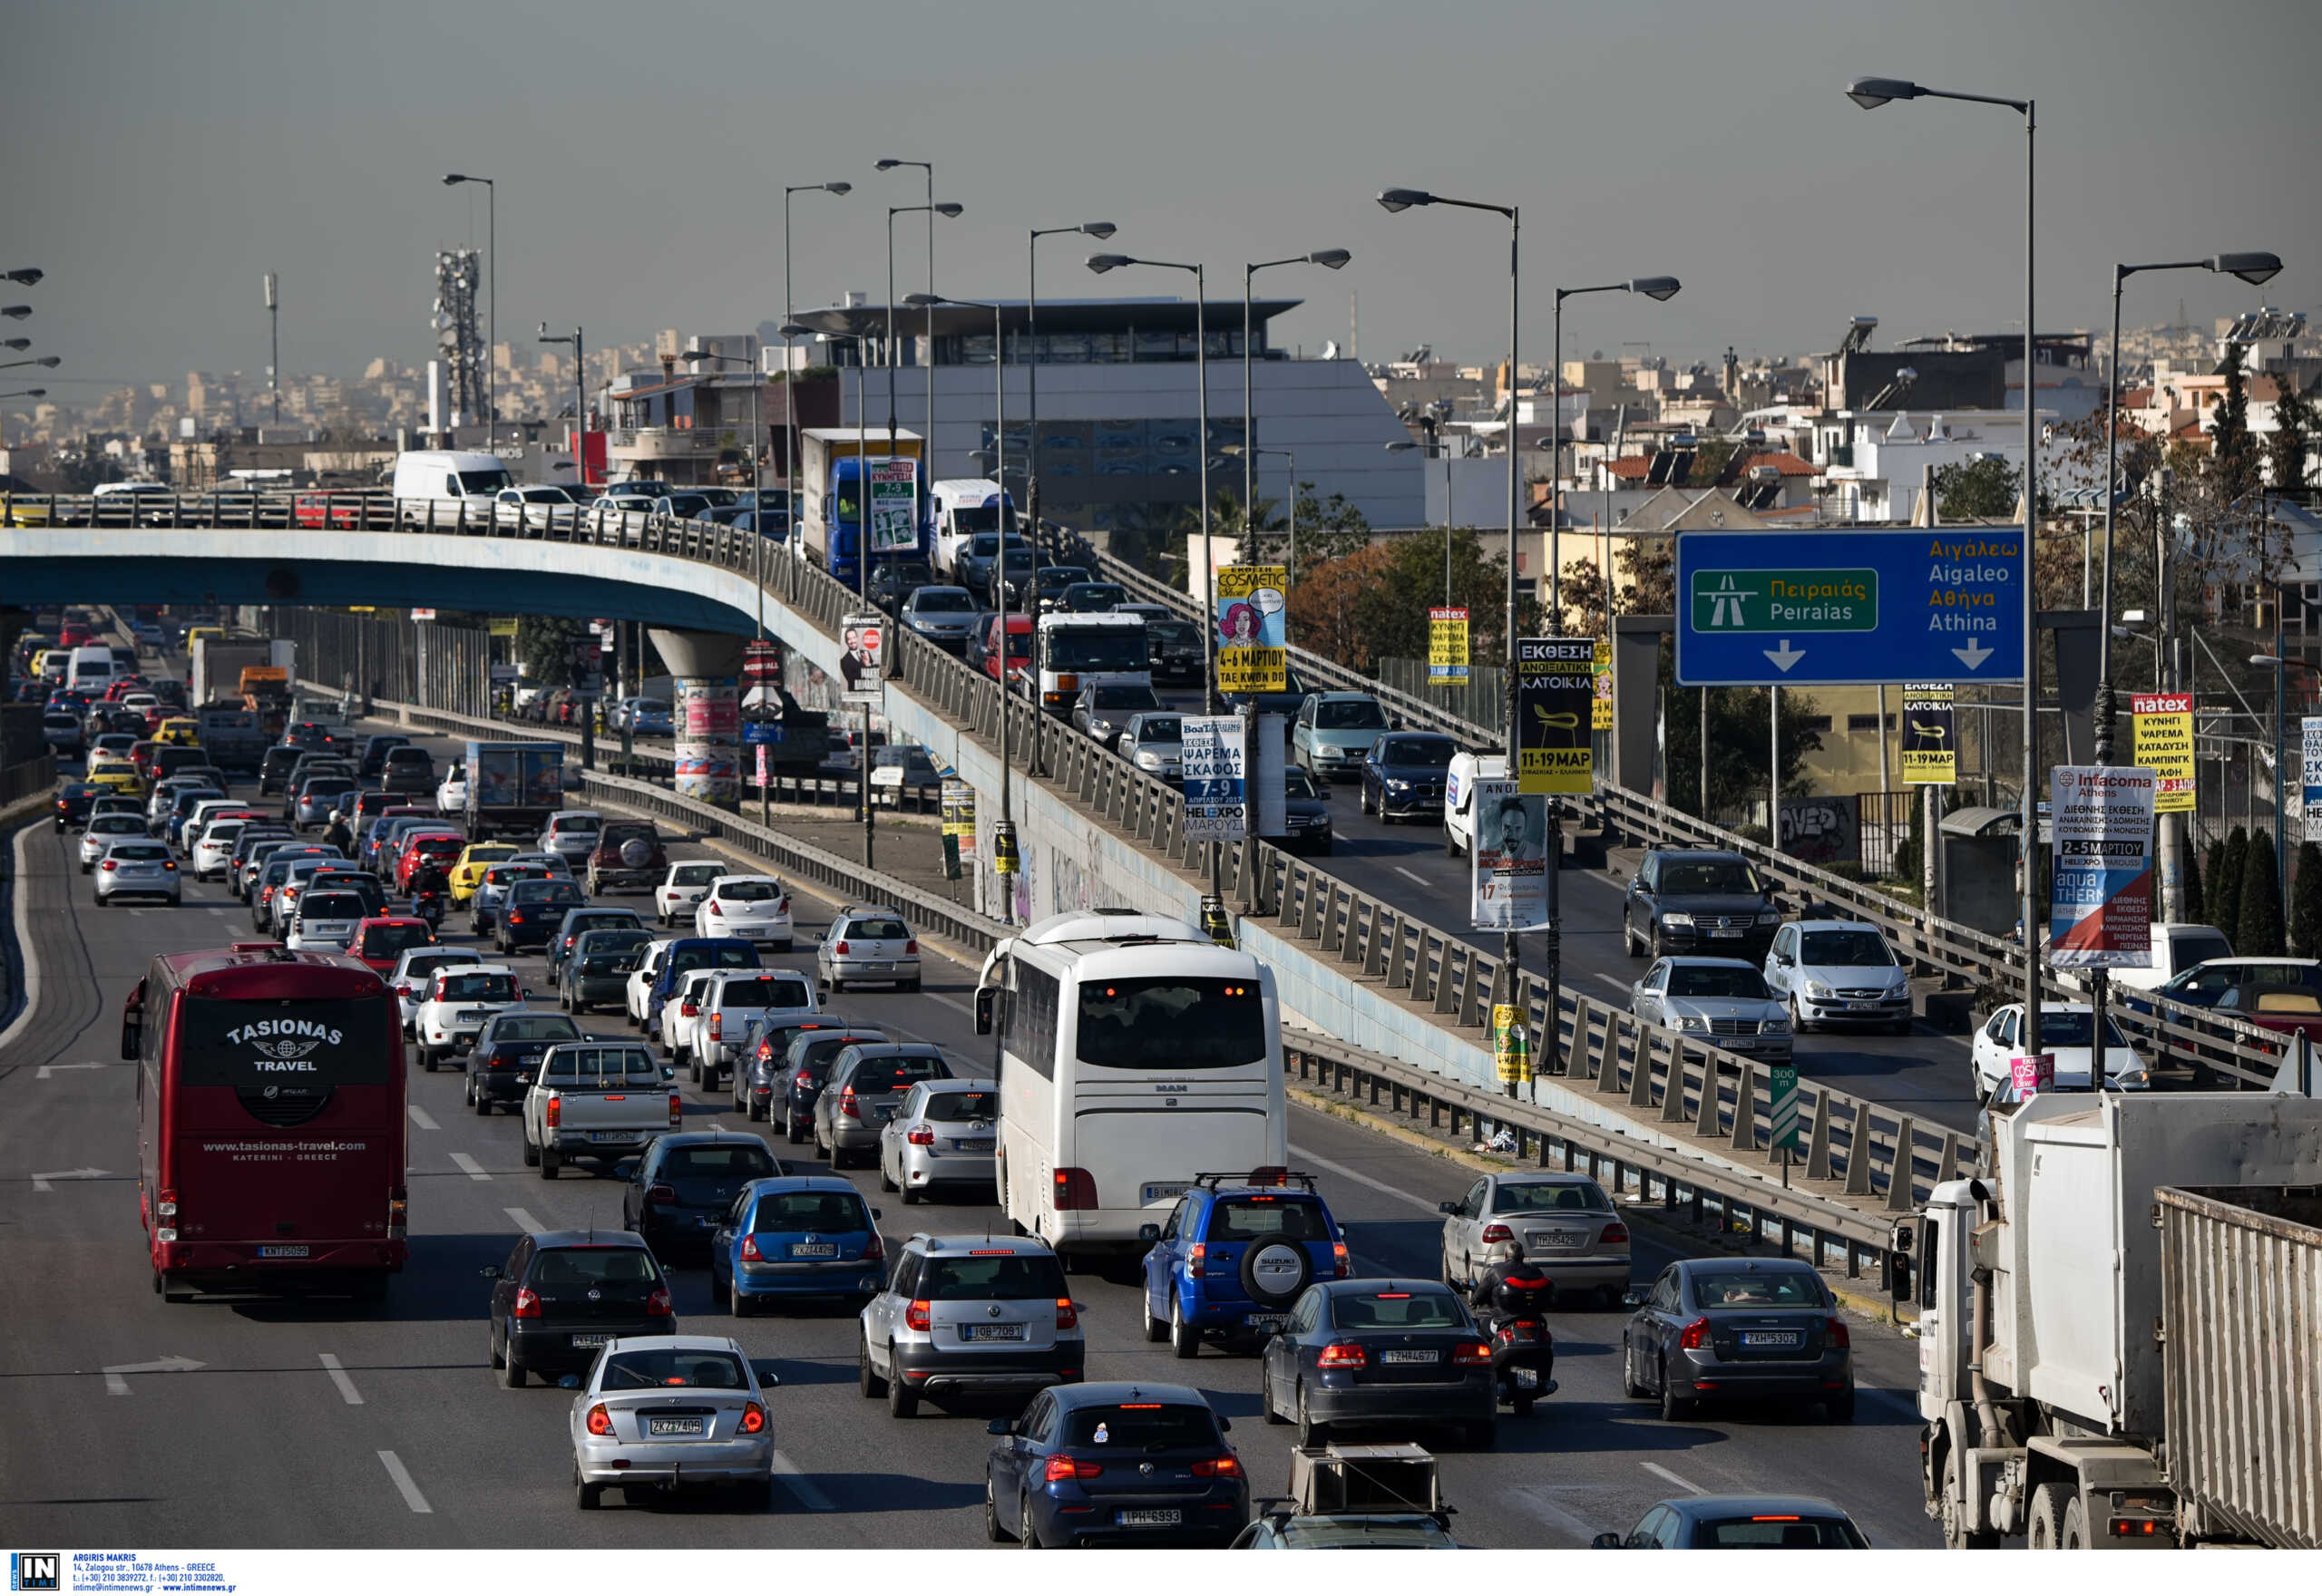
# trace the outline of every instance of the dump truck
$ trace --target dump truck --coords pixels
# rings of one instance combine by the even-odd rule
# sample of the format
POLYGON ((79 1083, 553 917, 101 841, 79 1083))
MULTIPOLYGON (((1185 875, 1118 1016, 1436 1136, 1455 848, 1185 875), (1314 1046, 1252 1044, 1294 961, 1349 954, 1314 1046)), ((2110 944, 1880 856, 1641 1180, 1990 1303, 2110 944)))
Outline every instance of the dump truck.
POLYGON ((1993 1114, 1983 1175, 1944 1182, 1893 1237, 1888 1287, 1918 1305, 1920 1454, 1927 1509, 1952 1547, 1990 1546, 2018 1538, 2035 1547, 2322 1546, 2322 1388, 2311 1377, 2322 1352, 2322 1100, 2289 1093, 2043 1093, 1993 1114))
POLYGON ((270 667, 278 663, 275 657, 275 643, 268 638, 244 636, 196 638, 190 646, 189 699, 196 705, 226 702, 242 705, 241 676, 245 668, 270 667))
POLYGON ((930 504, 922 437, 916 433, 882 429, 860 433, 853 428, 805 428, 800 433, 804 508, 791 542, 795 557, 822 567, 844 586, 860 587, 863 578, 857 565, 863 474, 868 472, 873 525, 872 557, 874 565, 892 560, 930 559, 930 504))
POLYGON ((551 813, 563 806, 563 746, 557 743, 467 741, 463 764, 466 784, 463 822, 470 842, 483 841, 496 834, 533 838, 545 829, 551 813))

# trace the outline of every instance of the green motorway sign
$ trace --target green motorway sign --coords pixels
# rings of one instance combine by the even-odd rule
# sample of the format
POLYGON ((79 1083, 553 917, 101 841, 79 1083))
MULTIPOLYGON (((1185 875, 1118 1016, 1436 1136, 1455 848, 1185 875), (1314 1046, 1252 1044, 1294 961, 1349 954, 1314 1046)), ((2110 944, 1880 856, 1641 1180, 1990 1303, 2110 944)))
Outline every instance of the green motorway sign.
POLYGON ((1698 633, 1777 633, 1800 634, 1874 630, 1878 621, 1878 571, 1875 569, 1695 569, 1690 572, 1691 629, 1698 633))

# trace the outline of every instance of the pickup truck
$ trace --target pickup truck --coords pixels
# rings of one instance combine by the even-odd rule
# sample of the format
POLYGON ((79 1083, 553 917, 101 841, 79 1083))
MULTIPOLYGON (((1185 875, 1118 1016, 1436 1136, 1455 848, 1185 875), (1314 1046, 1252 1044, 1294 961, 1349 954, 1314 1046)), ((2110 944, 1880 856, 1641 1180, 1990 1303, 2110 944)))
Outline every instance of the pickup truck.
POLYGON ((554 1180, 568 1158, 589 1159, 605 1167, 642 1152, 653 1139, 682 1125, 682 1102, 678 1091, 668 1084, 675 1077, 642 1045, 618 1041, 562 1043, 550 1049, 540 1063, 522 1105, 523 1159, 528 1166, 537 1167, 542 1179, 554 1180))
MULTIPOLYGON (((686 1016, 681 1003, 676 1022, 682 1046, 677 1049, 686 1063, 689 1078, 706 1090, 715 1092, 735 1066, 743 1043, 755 1022, 766 1013, 785 1010, 814 1010, 817 1006, 812 983, 803 972, 781 969, 732 971, 719 968, 688 977, 695 1015, 686 1016)), ((670 1036, 669 1022, 664 1020, 665 1041, 670 1036)))

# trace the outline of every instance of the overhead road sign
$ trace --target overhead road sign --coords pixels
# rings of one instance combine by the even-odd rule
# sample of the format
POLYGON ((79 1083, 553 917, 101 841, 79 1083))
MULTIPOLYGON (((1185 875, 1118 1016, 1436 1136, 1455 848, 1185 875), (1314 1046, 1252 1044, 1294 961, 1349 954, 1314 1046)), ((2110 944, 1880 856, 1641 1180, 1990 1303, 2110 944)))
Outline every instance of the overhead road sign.
POLYGON ((1810 532, 1685 532, 1677 538, 1676 672, 1682 686, 1867 685, 1911 681, 1997 682, 2022 679, 2024 566, 2022 532, 2013 528, 1846 529, 1810 532))

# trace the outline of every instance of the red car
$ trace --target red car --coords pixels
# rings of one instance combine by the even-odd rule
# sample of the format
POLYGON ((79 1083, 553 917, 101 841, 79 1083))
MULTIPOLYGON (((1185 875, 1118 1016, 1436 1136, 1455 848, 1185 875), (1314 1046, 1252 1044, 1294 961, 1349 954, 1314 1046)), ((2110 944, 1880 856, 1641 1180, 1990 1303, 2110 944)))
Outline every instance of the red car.
POLYGON ((69 649, 95 643, 95 635, 92 628, 81 623, 67 623, 60 628, 57 646, 62 648, 69 649))
POLYGON ((365 525, 366 508, 372 496, 366 491, 321 491, 301 494, 294 500, 293 520, 296 525, 304 528, 356 529, 365 525))
POLYGON ((414 888, 415 875, 421 869, 431 866, 448 877, 466 845, 466 838, 457 831, 417 831, 405 837, 395 864, 394 876, 396 890, 408 892, 414 888))
POLYGON ((359 921, 346 951, 382 974, 390 973, 405 949, 433 945, 436 939, 434 930, 424 920, 409 916, 386 915, 367 918, 359 921))

